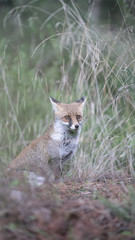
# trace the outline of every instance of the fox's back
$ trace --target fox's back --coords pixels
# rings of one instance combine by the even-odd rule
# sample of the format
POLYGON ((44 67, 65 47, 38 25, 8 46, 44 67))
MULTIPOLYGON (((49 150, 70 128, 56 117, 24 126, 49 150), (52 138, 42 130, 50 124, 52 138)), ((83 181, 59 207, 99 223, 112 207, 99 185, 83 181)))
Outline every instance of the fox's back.
POLYGON ((30 145, 25 148, 24 149, 11 163, 10 166, 12 168, 17 168, 21 167, 23 170, 23 168, 27 168, 33 165, 33 166, 37 166, 38 163, 38 166, 43 166, 41 165, 46 163, 42 161, 44 155, 44 159, 47 159, 47 152, 45 150, 44 146, 46 145, 47 141, 47 140, 42 137, 39 138, 35 139, 30 145))

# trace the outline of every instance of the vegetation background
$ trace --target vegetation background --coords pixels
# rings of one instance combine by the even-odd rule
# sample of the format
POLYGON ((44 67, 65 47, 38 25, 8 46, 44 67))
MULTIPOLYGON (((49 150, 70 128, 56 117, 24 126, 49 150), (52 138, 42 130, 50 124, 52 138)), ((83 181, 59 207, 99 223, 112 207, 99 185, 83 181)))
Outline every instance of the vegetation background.
POLYGON ((106 173, 126 170, 130 175, 134 176, 135 166, 135 64, 135 5, 134 1, 130 0, 123 1, 119 0, 78 0, 74 1, 62 0, 58 1, 50 0, 36 0, 32 1, 20 0, 0 0, 0 166, 3 170, 9 163, 30 141, 43 134, 53 119, 53 113, 49 99, 49 95, 63 102, 72 102, 84 95, 87 99, 83 129, 80 142, 80 147, 75 158, 70 164, 70 170, 67 174, 94 179, 106 173))

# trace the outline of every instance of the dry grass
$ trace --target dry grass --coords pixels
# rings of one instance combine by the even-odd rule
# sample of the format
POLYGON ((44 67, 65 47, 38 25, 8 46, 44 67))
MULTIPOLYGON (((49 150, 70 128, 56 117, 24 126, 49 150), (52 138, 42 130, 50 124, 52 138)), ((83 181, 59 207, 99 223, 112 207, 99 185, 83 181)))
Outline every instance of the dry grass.
MULTIPOLYGON (((134 159, 135 155, 134 144, 134 131, 135 127, 134 120, 135 101, 134 88, 135 90, 134 75, 135 70, 134 63, 134 51, 135 53, 134 35, 130 31, 130 27, 125 29, 121 28, 115 31, 101 31, 101 27, 96 26, 91 22, 91 9, 85 18, 81 12, 77 5, 71 0, 71 5, 67 5, 64 1, 61 1, 61 7, 47 17, 49 13, 30 5, 12 10, 5 18, 5 27, 11 18, 14 19, 18 16, 19 20, 18 28, 22 30, 20 34, 25 36, 22 14, 30 8, 37 13, 47 14, 46 20, 38 25, 39 36, 41 33, 40 42, 36 43, 31 40, 29 43, 30 48, 28 53, 25 44, 21 42, 17 48, 13 40, 11 44, 5 39, 1 42, 1 66, 1 80, 2 90, 0 95, 1 105, 1 122, 0 126, 1 146, 1 161, 3 165, 7 165, 19 151, 33 139, 43 133, 50 122, 50 118, 53 119, 51 108, 49 104, 49 95, 65 102, 69 102, 77 99, 84 94, 87 99, 84 124, 80 142, 80 147, 75 158, 71 163, 69 174, 76 174, 80 177, 84 176, 93 179, 111 171, 112 174, 118 170, 126 170, 134 177, 134 159), (50 21, 54 21, 52 27, 48 25, 50 21), (47 29, 47 38, 46 33, 42 29, 47 29), (59 15, 63 16, 62 21, 59 15)), ((26 20, 32 23, 26 27, 34 35, 33 25, 39 20, 33 17, 26 20)))

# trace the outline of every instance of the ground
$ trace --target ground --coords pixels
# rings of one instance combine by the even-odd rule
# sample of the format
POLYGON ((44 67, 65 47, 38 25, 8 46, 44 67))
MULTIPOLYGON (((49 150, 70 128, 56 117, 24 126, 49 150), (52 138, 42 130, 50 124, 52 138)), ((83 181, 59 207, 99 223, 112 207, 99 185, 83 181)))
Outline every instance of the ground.
POLYGON ((0 193, 0 239, 3 240, 53 240, 128 240, 135 240, 135 209, 134 211, 135 204, 129 196, 135 186, 134 180, 126 175, 126 177, 107 177, 99 179, 95 181, 90 181, 82 179, 66 179, 63 181, 53 184, 49 184, 36 188, 31 189, 28 185, 24 187, 18 187, 16 182, 8 183, 4 180, 1 184, 0 193))

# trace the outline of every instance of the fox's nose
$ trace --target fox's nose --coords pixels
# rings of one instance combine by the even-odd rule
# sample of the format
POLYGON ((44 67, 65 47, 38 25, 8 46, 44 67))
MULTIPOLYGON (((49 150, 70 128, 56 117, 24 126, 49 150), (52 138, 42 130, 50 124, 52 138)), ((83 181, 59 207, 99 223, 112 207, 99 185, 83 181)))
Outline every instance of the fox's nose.
POLYGON ((77 123, 75 126, 75 129, 78 129, 79 125, 77 123))

